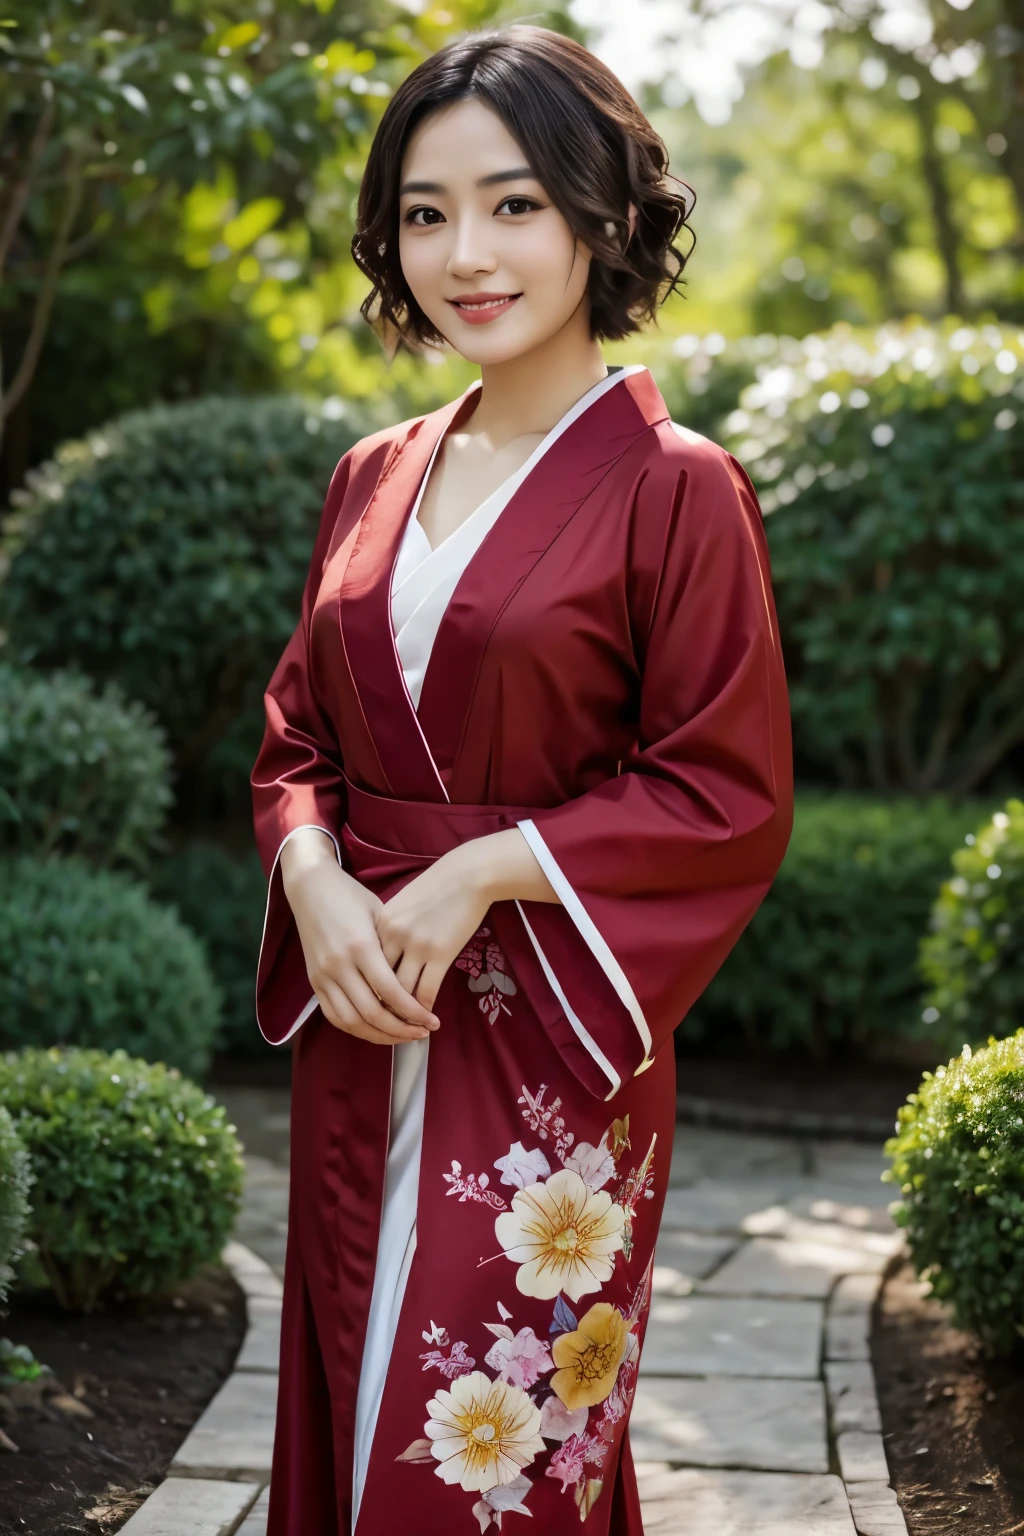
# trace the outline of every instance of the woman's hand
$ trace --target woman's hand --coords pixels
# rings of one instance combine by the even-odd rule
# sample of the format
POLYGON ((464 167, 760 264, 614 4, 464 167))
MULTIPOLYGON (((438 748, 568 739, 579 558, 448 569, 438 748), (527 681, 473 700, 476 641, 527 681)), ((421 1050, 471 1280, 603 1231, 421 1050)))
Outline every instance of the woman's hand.
POLYGON ((401 986, 427 1008, 432 1008, 445 973, 479 927, 493 902, 505 899, 524 899, 554 902, 558 900, 518 827, 513 828, 465 843, 445 855, 411 881, 379 910, 376 921, 381 947, 401 986))
POLYGON ((283 887, 298 928, 309 979, 325 1017, 335 1027, 370 1042, 389 1045, 426 1037, 440 1022, 404 988, 384 954, 375 924, 383 909, 380 899, 340 869, 331 840, 314 827, 296 832, 281 851, 283 887))

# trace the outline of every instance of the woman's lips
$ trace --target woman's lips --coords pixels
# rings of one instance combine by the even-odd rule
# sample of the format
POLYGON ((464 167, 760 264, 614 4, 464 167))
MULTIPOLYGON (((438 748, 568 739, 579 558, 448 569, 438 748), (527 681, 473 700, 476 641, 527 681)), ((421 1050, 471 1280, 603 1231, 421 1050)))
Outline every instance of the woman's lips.
POLYGON ((448 301, 466 323, 476 325, 486 324, 508 311, 521 295, 517 294, 505 295, 476 294, 448 301))

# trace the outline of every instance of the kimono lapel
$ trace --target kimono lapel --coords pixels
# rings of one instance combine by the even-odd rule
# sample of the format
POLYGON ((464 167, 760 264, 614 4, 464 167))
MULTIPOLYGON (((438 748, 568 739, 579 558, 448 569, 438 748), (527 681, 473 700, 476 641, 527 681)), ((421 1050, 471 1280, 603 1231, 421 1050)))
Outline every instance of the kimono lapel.
POLYGON ((417 722, 447 796, 480 665, 489 637, 503 609, 568 522, 630 445, 651 426, 670 415, 649 371, 627 375, 583 412, 551 447, 513 495, 463 573, 437 633, 423 684, 417 722))
POLYGON ((387 466, 365 511, 339 589, 339 617, 347 663, 390 792, 395 798, 444 801, 447 797, 432 760, 406 688, 394 640, 391 613, 391 579, 402 536, 433 451, 440 437, 466 419, 475 407, 477 391, 473 389, 421 421, 387 466))

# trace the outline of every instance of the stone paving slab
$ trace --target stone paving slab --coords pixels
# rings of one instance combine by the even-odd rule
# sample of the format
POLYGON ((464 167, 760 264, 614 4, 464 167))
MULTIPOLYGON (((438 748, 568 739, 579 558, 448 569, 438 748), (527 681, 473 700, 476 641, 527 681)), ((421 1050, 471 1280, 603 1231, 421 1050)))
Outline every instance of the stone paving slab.
POLYGON ((814 1379, 818 1374, 824 1309, 818 1301, 732 1298, 695 1295, 686 1298, 654 1297, 640 1366, 641 1374, 666 1376, 711 1376, 814 1379))
POLYGON ((838 1223, 856 1229, 885 1233, 891 1232, 893 1224, 888 1208, 893 1197, 891 1191, 879 1183, 877 1191, 872 1187, 848 1187, 814 1181, 811 1186, 788 1201, 788 1208, 797 1216, 812 1220, 838 1223))
POLYGON ((804 1154, 795 1140, 756 1133, 744 1133, 704 1127, 676 1126, 670 1180, 671 1185, 689 1184, 708 1177, 721 1181, 778 1175, 800 1176, 804 1170, 804 1154))
POLYGON ((836 1445, 842 1476, 847 1485, 859 1482, 888 1483, 889 1472, 881 1434, 849 1430, 838 1434, 836 1445))
POLYGON ((277 1392, 277 1375, 268 1373, 248 1372, 231 1375, 194 1426, 172 1462, 171 1473, 182 1477, 219 1478, 265 1482, 270 1475, 277 1392))
POLYGON ((268 1263, 245 1245, 236 1241, 228 1243, 223 1251, 224 1260, 245 1292, 247 1299, 255 1298, 280 1299, 283 1294, 283 1285, 268 1263))
POLYGON ((826 1366, 826 1382, 834 1428, 837 1434, 849 1430, 858 1430, 868 1433, 880 1434, 882 1428, 873 1372, 869 1362, 828 1362, 826 1366))
POLYGON ((121 1529, 124 1536, 231 1536, 237 1529, 239 1520, 249 1510, 258 1491, 257 1486, 235 1481, 196 1480, 171 1477, 162 1483, 121 1529))
POLYGON ((743 1218, 742 1229, 747 1236, 784 1238, 796 1242, 819 1243, 873 1257, 876 1268, 883 1267, 901 1244, 901 1235, 893 1229, 891 1221, 885 1232, 878 1232, 836 1221, 814 1220, 799 1216, 786 1206, 774 1205, 743 1218))
POLYGON ((821 1382, 793 1380, 754 1380, 733 1378, 681 1379, 642 1377, 634 1399, 629 1432, 634 1459, 704 1466, 819 1473, 828 1472, 825 1396, 821 1382))
POLYGON ((237 1536, 266 1536, 269 1513, 269 1488, 265 1488, 260 1495, 252 1509, 238 1530, 237 1536))
POLYGON ((836 1476, 690 1469, 675 1470, 641 1463, 637 1468, 643 1511, 645 1536, 855 1536, 855 1529, 842 1482, 836 1476))
POLYGON ((663 1219, 663 1229, 680 1229, 711 1234, 739 1234, 743 1229, 744 1222, 754 1215, 778 1207, 790 1192, 790 1184, 781 1176, 776 1180, 721 1181, 712 1179, 702 1179, 685 1188, 670 1188, 667 1193, 663 1219))
POLYGON ((907 1536, 906 1522, 894 1491, 887 1483, 868 1483, 853 1483, 847 1490, 858 1536, 907 1536))
POLYGON ((653 1291, 657 1294, 689 1295, 697 1281, 704 1278, 717 1268, 737 1246, 738 1238, 686 1232, 673 1230, 663 1232, 658 1241, 652 1278, 653 1291))
POLYGON ((279 1366, 282 1305, 279 1299, 251 1298, 248 1303, 248 1330, 234 1368, 237 1371, 277 1372, 279 1366))
POLYGON ((852 1270, 866 1269, 877 1271, 885 1261, 874 1255, 868 1255, 856 1250, 823 1243, 757 1237, 743 1244, 712 1277, 701 1284, 701 1290, 715 1294, 741 1296, 786 1296, 824 1299, 829 1294, 836 1279, 852 1270))

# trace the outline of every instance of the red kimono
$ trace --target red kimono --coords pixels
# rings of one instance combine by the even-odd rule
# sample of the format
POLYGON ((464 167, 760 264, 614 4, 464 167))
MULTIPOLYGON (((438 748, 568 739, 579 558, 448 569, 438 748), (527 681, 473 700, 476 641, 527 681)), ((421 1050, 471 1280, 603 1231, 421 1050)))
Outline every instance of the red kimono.
POLYGON ((393 1052, 331 1028, 315 1004, 277 864, 282 842, 300 826, 320 826, 334 837, 343 866, 385 899, 435 858, 464 840, 519 824, 561 903, 498 903, 447 976, 434 1006, 442 1024, 425 1050, 414 1226, 402 1275, 386 1279, 395 1304, 365 1456, 357 1477, 357 1536, 477 1536, 531 1515, 530 1536, 642 1536, 627 1430, 650 1296, 650 1275, 671 1155, 676 1098, 672 1032, 715 973, 771 885, 791 827, 792 779, 787 697, 761 519, 753 487, 736 459, 710 441, 674 425, 648 371, 624 370, 585 397, 536 455, 455 583, 414 699, 396 645, 391 606, 396 562, 437 444, 473 411, 475 389, 444 409, 359 442, 340 463, 330 485, 298 625, 266 692, 267 732, 253 775, 256 834, 271 886, 257 988, 259 1024, 269 1041, 294 1040, 291 1207, 269 1536, 350 1536, 357 1408, 371 1306, 387 1314, 378 1262, 389 1155, 393 1052))

